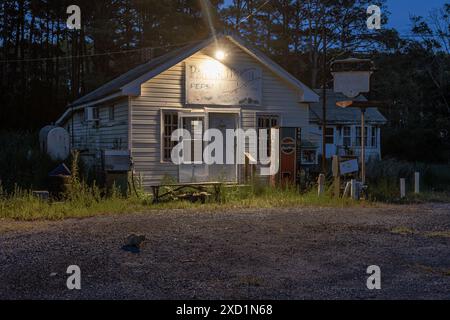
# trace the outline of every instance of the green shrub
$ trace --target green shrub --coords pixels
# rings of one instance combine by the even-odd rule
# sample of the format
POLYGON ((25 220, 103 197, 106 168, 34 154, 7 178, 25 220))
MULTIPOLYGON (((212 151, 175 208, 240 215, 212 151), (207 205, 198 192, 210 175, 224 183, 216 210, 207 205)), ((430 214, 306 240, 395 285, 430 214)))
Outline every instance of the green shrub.
POLYGON ((414 163, 393 159, 386 159, 381 161, 375 161, 368 164, 367 169, 367 179, 369 187, 369 195, 371 200, 376 201, 399 201, 400 195, 400 178, 406 178, 407 194, 414 193, 415 177, 415 172, 419 172, 421 177, 421 192, 431 195, 432 194, 450 192, 450 165, 442 165, 419 163, 414 163))
POLYGON ((46 187, 48 173, 56 167, 57 163, 53 162, 48 156, 40 151, 38 133, 32 132, 0 132, 0 179, 4 192, 13 192, 16 186, 25 189, 42 189, 46 187))

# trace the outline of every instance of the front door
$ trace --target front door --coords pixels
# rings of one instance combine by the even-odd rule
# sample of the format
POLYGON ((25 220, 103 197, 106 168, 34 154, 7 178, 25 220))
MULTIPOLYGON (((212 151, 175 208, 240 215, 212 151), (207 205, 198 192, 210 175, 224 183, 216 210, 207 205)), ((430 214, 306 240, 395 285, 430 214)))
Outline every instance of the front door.
POLYGON ((187 163, 179 166, 179 183, 194 183, 209 182, 208 166, 203 162, 203 136, 206 126, 204 115, 185 115, 181 114, 179 118, 179 127, 189 131, 192 139, 183 140, 184 146, 184 152, 189 153, 189 157, 183 159, 188 160, 187 163))
POLYGON ((238 114, 218 113, 209 113, 209 128, 214 129, 221 131, 224 139, 223 148, 223 153, 224 157, 223 162, 225 164, 216 164, 209 166, 210 181, 223 182, 227 182, 236 183, 238 179, 237 178, 237 168, 238 168, 236 164, 226 164, 227 143, 232 143, 229 148, 234 148, 234 152, 236 155, 236 146, 234 141, 226 142, 226 131, 230 129, 231 130, 236 130, 238 126, 238 114))

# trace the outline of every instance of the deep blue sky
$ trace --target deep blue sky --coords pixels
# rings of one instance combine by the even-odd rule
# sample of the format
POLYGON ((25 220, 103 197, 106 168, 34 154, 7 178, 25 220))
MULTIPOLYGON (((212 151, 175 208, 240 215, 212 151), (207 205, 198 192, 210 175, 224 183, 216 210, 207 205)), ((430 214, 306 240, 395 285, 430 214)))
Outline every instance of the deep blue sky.
POLYGON ((411 25, 409 19, 410 15, 416 15, 427 16, 429 11, 434 8, 440 8, 444 6, 444 4, 449 2, 449 0, 388 0, 388 9, 391 13, 390 20, 390 26, 395 27, 401 34, 410 33, 411 25))
MULTIPOLYGON (((443 7, 444 4, 449 2, 450 0, 388 0, 388 9, 391 13, 389 24, 389 27, 393 27, 397 29, 401 34, 409 34, 411 27, 409 19, 410 15, 416 15, 427 16, 429 11, 434 8, 438 8, 443 7)), ((225 0, 226 3, 232 1, 228 0, 225 0)))

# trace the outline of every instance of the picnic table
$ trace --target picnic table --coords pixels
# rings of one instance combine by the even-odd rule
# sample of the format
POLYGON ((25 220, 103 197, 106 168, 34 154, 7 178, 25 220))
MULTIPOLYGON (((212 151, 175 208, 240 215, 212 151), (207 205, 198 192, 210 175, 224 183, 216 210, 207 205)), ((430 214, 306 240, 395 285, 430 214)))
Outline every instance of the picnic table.
POLYGON ((208 189, 213 189, 214 198, 216 202, 220 202, 220 196, 222 187, 230 187, 234 186, 238 187, 240 186, 234 183, 214 182, 206 182, 202 183, 191 183, 169 184, 163 184, 159 185, 151 186, 153 194, 153 202, 158 203, 164 198, 170 195, 174 195, 177 193, 186 189, 192 189, 198 192, 207 193, 208 189), (161 195, 160 193, 161 188, 173 188, 173 189, 161 195))

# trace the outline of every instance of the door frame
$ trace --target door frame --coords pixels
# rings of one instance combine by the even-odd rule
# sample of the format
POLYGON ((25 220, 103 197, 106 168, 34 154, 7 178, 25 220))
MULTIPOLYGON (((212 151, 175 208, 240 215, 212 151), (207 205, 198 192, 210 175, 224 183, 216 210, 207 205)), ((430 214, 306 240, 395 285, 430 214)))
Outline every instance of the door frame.
MULTIPOLYGON (((198 117, 200 118, 204 118, 204 131, 210 129, 210 114, 232 114, 236 115, 236 120, 235 124, 237 129, 239 129, 243 126, 241 125, 242 119, 242 109, 238 107, 230 108, 213 108, 205 107, 201 109, 185 109, 179 110, 178 115, 178 127, 183 129, 183 118, 194 118, 198 117)), ((239 175, 239 167, 236 163, 236 183, 238 183, 240 178, 239 175)), ((180 166, 178 166, 178 180, 180 183, 180 166)), ((205 165, 207 173, 209 177, 209 166, 205 165)))
MULTIPOLYGON (((208 116, 208 127, 209 129, 210 118, 211 114, 220 114, 235 115, 235 130, 237 130, 241 128, 241 109, 219 109, 205 108, 205 110, 208 116)), ((240 179, 239 174, 239 166, 236 162, 235 167, 235 183, 238 183, 240 179)))
MULTIPOLYGON (((189 118, 203 118, 204 126, 203 131, 207 130, 209 126, 208 119, 208 115, 202 110, 183 110, 178 112, 178 128, 181 129, 183 128, 183 123, 184 119, 189 118)), ((205 172, 209 177, 209 167, 205 164, 197 164, 193 163, 195 164, 190 164, 190 166, 198 166, 199 168, 201 165, 205 172)), ((181 172, 180 167, 183 166, 188 166, 188 164, 181 164, 179 165, 178 166, 178 182, 181 183, 181 172)))

